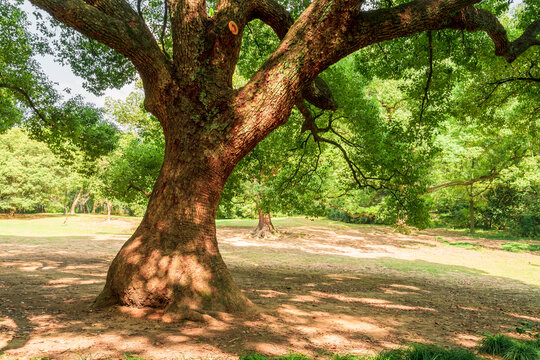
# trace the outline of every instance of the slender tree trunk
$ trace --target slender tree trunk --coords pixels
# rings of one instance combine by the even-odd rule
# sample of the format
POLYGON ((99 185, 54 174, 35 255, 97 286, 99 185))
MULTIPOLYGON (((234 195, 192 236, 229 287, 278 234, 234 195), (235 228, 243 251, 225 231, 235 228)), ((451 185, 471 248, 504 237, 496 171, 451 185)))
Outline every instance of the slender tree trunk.
POLYGON ((94 214, 96 213, 97 205, 98 207, 98 202, 94 200, 92 208, 91 213, 94 214))
POLYGON ((67 216, 67 212, 68 196, 68 190, 66 187, 65 192, 65 197, 63 206, 64 210, 64 216, 67 216))
POLYGON ((107 207, 107 222, 110 222, 111 220, 111 209, 112 205, 110 201, 107 199, 105 199, 105 203, 107 207))
POLYGON ((258 209, 259 221, 257 226, 254 230, 252 234, 258 237, 265 237, 270 235, 274 233, 275 232, 275 228, 272 223, 271 218, 270 212, 265 212, 261 209, 260 208, 258 209))
POLYGON ((70 214, 73 215, 75 214, 75 210, 81 196, 83 189, 81 188, 79 192, 77 194, 71 206, 70 210, 70 214))
POLYGON ((470 233, 474 233, 475 231, 475 223, 474 204, 473 185, 470 186, 469 195, 469 229, 470 233))
POLYGON ((220 196, 228 174, 211 165, 212 159, 202 153, 198 160, 194 151, 178 152, 175 144, 166 146, 164 162, 150 199, 147 210, 140 225, 133 235, 124 245, 112 263, 108 273, 105 288, 95 302, 96 307, 118 304, 162 308, 175 319, 189 318, 200 319, 203 311, 227 311, 231 312, 245 310, 251 303, 241 292, 235 284, 219 252, 216 238, 215 217, 220 196))

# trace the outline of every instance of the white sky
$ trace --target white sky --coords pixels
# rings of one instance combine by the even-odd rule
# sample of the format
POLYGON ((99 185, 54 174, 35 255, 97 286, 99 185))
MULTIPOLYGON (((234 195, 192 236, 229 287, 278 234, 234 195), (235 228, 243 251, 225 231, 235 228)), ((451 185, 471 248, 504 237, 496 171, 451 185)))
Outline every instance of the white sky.
MULTIPOLYGON (((55 82, 57 90, 62 91, 67 88, 71 88, 71 93, 65 96, 67 97, 65 98, 77 95, 81 95, 87 102, 92 103, 99 107, 103 107, 106 97, 110 97, 114 99, 125 99, 130 92, 135 88, 131 85, 128 85, 121 89, 110 89, 105 92, 104 96, 98 97, 82 88, 83 79, 73 74, 69 66, 64 66, 54 61, 53 56, 47 56, 36 59, 40 62, 43 71, 51 81, 55 82)), ((32 14, 33 11, 38 10, 43 14, 43 18, 49 16, 46 12, 39 10, 27 0, 24 2, 23 9, 28 13, 28 19, 34 26, 35 18, 32 14)), ((31 29, 35 29, 33 25, 31 29)))

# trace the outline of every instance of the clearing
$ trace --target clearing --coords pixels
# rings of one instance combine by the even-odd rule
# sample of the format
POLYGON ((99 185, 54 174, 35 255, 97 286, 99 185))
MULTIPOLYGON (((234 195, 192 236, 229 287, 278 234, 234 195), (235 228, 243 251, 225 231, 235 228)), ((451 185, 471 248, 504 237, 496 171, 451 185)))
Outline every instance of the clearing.
MULTIPOLYGON (((115 217, 110 223, 102 216, 79 215, 69 218, 66 226, 61 215, 0 220, 0 358, 5 359, 49 356, 53 359, 102 358, 121 358, 123 352, 154 359, 196 358, 217 359, 236 359, 238 354, 256 351, 271 355, 295 351, 318 357, 327 357, 332 353, 364 354, 417 342, 473 347, 484 333, 509 333, 523 320, 540 321, 540 257, 537 252, 511 252, 500 250, 506 240, 471 238, 451 230, 428 230, 409 235, 400 234, 385 226, 352 225, 323 220, 295 218, 273 220, 282 234, 274 238, 258 239, 249 235, 257 220, 218 220, 218 236, 223 256, 239 286, 259 308, 260 314, 236 316, 222 314, 207 323, 168 323, 161 321, 161 313, 148 309, 130 309, 122 307, 100 312, 92 312, 87 308, 102 288, 109 263, 140 219, 115 217)), ((538 241, 528 241, 533 246, 540 245, 538 241)))

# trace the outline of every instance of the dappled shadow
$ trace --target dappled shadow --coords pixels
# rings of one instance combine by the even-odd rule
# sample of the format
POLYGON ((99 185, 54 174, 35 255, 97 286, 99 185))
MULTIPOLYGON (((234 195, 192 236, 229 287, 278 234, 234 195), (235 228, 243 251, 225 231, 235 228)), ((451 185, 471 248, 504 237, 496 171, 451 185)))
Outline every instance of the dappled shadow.
POLYGON ((299 234, 292 229, 293 237, 270 240, 256 240, 247 236, 248 229, 240 230, 220 230, 223 256, 241 289, 259 308, 259 314, 243 315, 216 314, 206 323, 168 323, 151 319, 160 319, 160 312, 152 309, 132 309, 121 307, 98 312, 89 311, 89 305, 102 288, 109 262, 127 237, 110 240, 89 236, 34 238, 0 237, 0 344, 1 351, 14 356, 50 356, 54 358, 74 358, 78 354, 92 354, 92 358, 108 357, 119 358, 122 352, 130 352, 155 359, 186 358, 237 358, 238 353, 256 351, 276 355, 290 350, 314 354, 339 353, 365 353, 417 341, 472 346, 484 332, 504 332, 524 319, 539 319, 540 288, 514 280, 492 276, 473 267, 440 264, 436 258, 431 261, 406 258, 398 249, 408 249, 408 245, 389 248, 385 238, 377 240, 354 238, 354 232, 316 229, 322 233, 318 241, 314 232, 299 234))

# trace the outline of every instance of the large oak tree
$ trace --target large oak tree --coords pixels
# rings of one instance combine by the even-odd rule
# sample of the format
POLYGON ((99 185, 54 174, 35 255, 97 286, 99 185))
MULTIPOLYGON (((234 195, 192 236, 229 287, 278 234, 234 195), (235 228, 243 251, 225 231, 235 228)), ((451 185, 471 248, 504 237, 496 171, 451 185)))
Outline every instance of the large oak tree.
POLYGON ((306 100, 321 109, 334 110, 336 105, 325 83, 317 75, 345 56, 367 46, 429 30, 450 29, 486 32, 494 42, 496 54, 510 62, 533 45, 539 45, 540 20, 533 21, 518 39, 509 42, 505 29, 491 12, 473 7, 480 0, 416 0, 394 7, 391 2, 379 8, 359 0, 314 0, 295 21, 287 9, 274 0, 217 0, 211 9, 205 0, 165 0, 163 28, 146 22, 140 0, 132 3, 127 0, 30 0, 37 6, 47 11, 60 22, 109 47, 129 60, 141 77, 145 94, 145 106, 160 122, 165 136, 165 159, 149 201, 147 211, 139 227, 118 253, 109 270, 104 290, 95 302, 99 306, 117 304, 163 308, 180 317, 192 317, 209 310, 242 311, 251 304, 234 283, 218 250, 214 218, 223 186, 236 164, 266 136, 286 121, 295 105, 302 107, 306 100), (248 23, 255 19, 261 20, 274 30, 281 42, 246 85, 238 89, 233 89, 232 80, 241 47, 242 34, 248 23))

